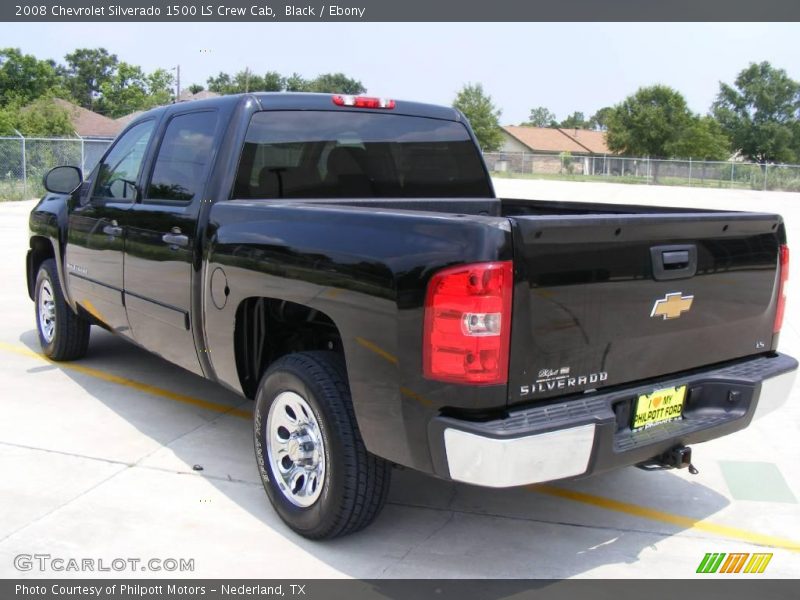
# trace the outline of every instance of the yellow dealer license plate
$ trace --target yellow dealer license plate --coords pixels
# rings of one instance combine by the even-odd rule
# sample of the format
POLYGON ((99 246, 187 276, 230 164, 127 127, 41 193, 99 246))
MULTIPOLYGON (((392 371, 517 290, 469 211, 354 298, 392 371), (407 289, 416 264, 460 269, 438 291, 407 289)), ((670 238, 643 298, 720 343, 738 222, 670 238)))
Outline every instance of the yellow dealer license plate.
POLYGON ((651 393, 639 396, 636 403, 632 429, 635 431, 648 428, 666 422, 677 420, 681 418, 686 392, 686 385, 658 390, 651 393))

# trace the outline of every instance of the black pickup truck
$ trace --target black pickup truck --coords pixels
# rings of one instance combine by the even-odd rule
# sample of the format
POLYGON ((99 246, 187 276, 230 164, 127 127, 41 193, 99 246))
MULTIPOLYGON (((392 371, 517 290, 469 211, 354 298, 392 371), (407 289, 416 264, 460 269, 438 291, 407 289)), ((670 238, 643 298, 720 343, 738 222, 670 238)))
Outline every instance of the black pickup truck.
POLYGON ((375 98, 316 94, 250 94, 170 105, 142 114, 124 130, 86 180, 75 167, 57 167, 44 178, 49 193, 31 212, 27 275, 43 353, 55 360, 79 359, 87 352, 91 324, 103 327, 192 372, 253 399, 256 461, 268 496, 282 519, 298 533, 317 540, 353 532, 372 522, 386 499, 392 465, 402 465, 444 478, 487 487, 508 487, 583 476, 622 466, 686 467, 692 462, 689 445, 735 432, 788 398, 798 362, 776 352, 783 313, 789 256, 781 216, 770 214, 498 199, 468 121, 452 108, 375 98))

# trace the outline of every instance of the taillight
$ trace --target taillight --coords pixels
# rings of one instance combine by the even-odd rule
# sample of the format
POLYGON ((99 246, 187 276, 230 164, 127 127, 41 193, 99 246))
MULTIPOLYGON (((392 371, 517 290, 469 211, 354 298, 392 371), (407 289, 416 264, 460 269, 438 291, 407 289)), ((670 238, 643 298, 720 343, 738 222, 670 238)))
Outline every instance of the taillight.
POLYGON ((386 109, 394 109, 396 105, 395 100, 374 97, 343 95, 334 95, 332 98, 333 103, 338 106, 344 106, 361 108, 386 109))
POLYGON ((512 261, 469 264, 445 269, 433 275, 428 285, 425 304, 423 355, 423 370, 426 378, 443 381, 479 385, 502 384, 507 382, 508 372, 513 276, 512 261))
POLYGON ((784 317, 786 297, 787 292, 786 287, 789 275, 789 249, 787 245, 781 245, 779 248, 779 271, 780 269, 777 307, 774 324, 774 333, 778 333, 781 329, 784 317))

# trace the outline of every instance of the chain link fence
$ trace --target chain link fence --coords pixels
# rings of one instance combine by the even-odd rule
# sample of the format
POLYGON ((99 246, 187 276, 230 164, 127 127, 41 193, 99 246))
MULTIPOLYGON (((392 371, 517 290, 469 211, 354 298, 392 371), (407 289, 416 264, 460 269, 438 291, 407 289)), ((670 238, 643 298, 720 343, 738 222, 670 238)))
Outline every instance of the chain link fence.
POLYGON ((47 171, 56 166, 67 165, 79 167, 86 173, 90 173, 112 141, 107 139, 67 138, 28 138, 20 137, 0 137, 0 201, 36 198, 44 194, 42 179, 47 171))
POLYGON ((800 192, 800 165, 761 164, 736 161, 663 160, 612 156, 579 156, 567 154, 485 153, 484 157, 493 176, 525 178, 546 178, 570 180, 599 180, 621 183, 692 186, 800 192))
MULTIPOLYGON (((800 192, 800 165, 781 165, 726 161, 659 160, 653 159, 610 156, 583 156, 564 154, 503 153, 484 153, 487 165, 493 176, 525 178, 547 178, 569 180, 604 180, 609 182, 787 191, 800 192)), ((51 168, 61 165, 78 166, 87 174, 93 169, 111 142, 107 139, 69 138, 26 138, 20 137, 0 137, 0 201, 35 198, 43 195, 42 177, 51 168)))

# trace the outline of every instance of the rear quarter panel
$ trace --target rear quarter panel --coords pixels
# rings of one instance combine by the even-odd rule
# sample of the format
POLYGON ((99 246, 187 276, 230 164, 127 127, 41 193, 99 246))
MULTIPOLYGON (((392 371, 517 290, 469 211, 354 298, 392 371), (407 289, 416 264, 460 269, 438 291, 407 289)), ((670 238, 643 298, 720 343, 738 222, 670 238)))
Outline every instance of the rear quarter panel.
POLYGON ((511 234, 508 219, 488 217, 267 201, 232 201, 215 203, 210 212, 208 257, 204 269, 204 313, 207 353, 219 382, 241 392, 234 354, 233 336, 237 306, 248 297, 265 297, 286 300, 308 306, 326 314, 336 325, 342 338, 354 407, 364 442, 370 451, 398 463, 431 471, 427 437, 427 422, 444 407, 486 408, 506 405, 506 385, 481 388, 436 383, 422 379, 422 330, 425 287, 432 273, 450 264, 511 259, 511 234), (223 309, 217 309, 209 296, 209 278, 216 268, 223 268, 231 292, 223 309))

